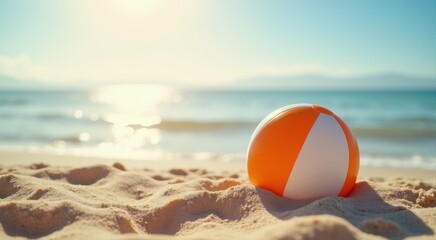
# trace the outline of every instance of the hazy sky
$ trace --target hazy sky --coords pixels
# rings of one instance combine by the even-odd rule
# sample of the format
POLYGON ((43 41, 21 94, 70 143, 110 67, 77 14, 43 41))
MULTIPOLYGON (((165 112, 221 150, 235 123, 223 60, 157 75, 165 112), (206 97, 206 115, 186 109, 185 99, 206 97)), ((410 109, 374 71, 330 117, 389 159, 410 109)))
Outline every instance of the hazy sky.
POLYGON ((354 1, 272 1, 237 0, 159 1, 154 0, 134 1, 60 1, 36 0, 32 1, 0 0, 0 75, 15 78, 64 82, 80 80, 85 81, 168 81, 206 83, 214 81, 228 81, 252 76, 315 73, 334 75, 354 75, 392 72, 436 77, 436 1, 396 1, 392 0, 354 1))

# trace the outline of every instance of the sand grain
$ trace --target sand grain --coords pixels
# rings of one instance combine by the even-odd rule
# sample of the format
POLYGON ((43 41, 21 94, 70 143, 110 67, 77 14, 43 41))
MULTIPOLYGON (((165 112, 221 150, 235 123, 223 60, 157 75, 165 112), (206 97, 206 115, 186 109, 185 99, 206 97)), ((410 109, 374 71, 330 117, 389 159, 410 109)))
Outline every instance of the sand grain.
POLYGON ((203 239, 372 239, 386 238, 399 239, 409 237, 423 237, 434 238, 436 226, 436 190, 432 184, 416 179, 396 178, 392 179, 374 178, 359 181, 349 198, 330 197, 307 201, 298 201, 281 198, 265 190, 255 188, 249 184, 243 172, 214 172, 202 169, 128 170, 120 163, 110 166, 102 164, 70 168, 49 166, 45 164, 1 168, 0 181, 0 238, 5 239, 14 237, 35 238, 55 238, 78 239, 82 238, 123 239, 174 238, 203 239))

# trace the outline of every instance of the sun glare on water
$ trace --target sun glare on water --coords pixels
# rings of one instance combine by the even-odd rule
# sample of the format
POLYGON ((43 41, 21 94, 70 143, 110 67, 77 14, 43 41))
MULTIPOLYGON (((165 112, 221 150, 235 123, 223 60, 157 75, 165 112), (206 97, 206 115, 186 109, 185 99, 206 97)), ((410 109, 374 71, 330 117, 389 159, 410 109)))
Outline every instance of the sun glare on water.
POLYGON ((155 111, 159 104, 171 102, 176 93, 173 88, 161 85, 139 84, 128 84, 124 85, 111 85, 103 87, 97 90, 93 96, 93 100, 102 103, 109 104, 116 108, 117 111, 123 114, 149 114, 154 111, 155 111))
POLYGON ((112 85, 103 87, 97 90, 92 96, 92 101, 102 104, 107 104, 110 108, 103 116, 103 120, 111 125, 111 133, 113 137, 113 142, 102 142, 99 147, 106 150, 115 148, 122 149, 138 149, 148 145, 157 145, 161 140, 161 135, 160 130, 154 127, 162 121, 159 115, 159 107, 165 104, 181 101, 180 95, 172 88, 160 85, 138 84, 132 84, 130 85, 112 85))

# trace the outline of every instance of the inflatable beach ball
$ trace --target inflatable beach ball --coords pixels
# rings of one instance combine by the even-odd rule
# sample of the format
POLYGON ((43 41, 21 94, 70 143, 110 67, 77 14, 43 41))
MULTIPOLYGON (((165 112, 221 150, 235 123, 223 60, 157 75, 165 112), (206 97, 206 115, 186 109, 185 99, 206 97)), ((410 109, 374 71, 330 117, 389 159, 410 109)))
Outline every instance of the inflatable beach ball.
POLYGON ((248 150, 248 173, 250 181, 254 186, 269 190, 280 196, 292 199, 310 199, 328 196, 347 196, 354 187, 359 167, 359 152, 357 143, 353 134, 346 124, 337 116, 325 107, 309 104, 294 104, 279 109, 273 112, 260 122, 252 136, 248 150))

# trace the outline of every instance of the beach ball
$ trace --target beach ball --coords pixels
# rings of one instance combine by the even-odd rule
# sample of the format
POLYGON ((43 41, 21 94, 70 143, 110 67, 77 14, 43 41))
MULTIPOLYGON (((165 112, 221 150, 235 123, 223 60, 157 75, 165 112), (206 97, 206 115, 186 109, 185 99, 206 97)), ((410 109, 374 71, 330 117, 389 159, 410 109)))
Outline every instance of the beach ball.
POLYGON ((355 184, 359 168, 359 152, 356 139, 349 127, 335 114, 323 106, 308 104, 293 104, 276 110, 263 119, 253 133, 248 149, 247 157, 248 173, 250 181, 254 186, 266 189, 280 196, 292 199, 313 199, 328 196, 338 196, 345 197, 350 193, 355 184))

